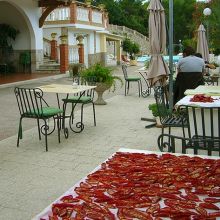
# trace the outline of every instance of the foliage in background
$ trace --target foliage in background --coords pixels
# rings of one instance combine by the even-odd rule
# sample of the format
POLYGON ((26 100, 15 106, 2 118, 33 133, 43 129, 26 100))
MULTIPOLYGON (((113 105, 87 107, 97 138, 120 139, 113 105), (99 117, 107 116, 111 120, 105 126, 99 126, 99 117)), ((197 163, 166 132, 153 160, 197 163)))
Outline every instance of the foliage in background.
MULTIPOLYGON (((192 25, 194 25, 195 30, 197 30, 200 24, 202 23, 207 31, 207 27, 209 26, 209 47, 210 51, 215 53, 216 55, 220 54, 220 37, 219 39, 220 33, 220 0, 212 0, 207 3, 197 2, 196 6, 194 8, 192 25), (207 16, 203 15, 203 10, 208 7, 212 10, 212 11, 211 15, 207 16)), ((194 31, 194 39, 196 42, 197 38, 197 32, 198 31, 194 31)))
POLYGON ((107 10, 109 13, 109 19, 111 24, 113 24, 123 26, 136 30, 141 33, 145 35, 147 35, 148 25, 148 13, 144 4, 143 6, 143 1, 141 0, 117 0, 119 1, 111 0, 94 0, 92 4, 96 5, 97 6, 101 3, 105 5, 107 10))
MULTIPOLYGON (((180 43, 179 45, 179 40, 181 40, 184 47, 191 45, 192 45, 192 43, 191 39, 193 39, 194 35, 194 26, 192 22, 193 20, 193 12, 196 4, 196 0, 186 0, 188 1, 182 0, 176 0, 174 1, 173 10, 173 31, 174 29, 173 35, 174 49, 176 53, 177 53, 181 52, 180 43)), ((162 0, 162 4, 165 10, 167 33, 169 30, 169 0, 162 0)), ((168 41, 168 33, 167 36, 167 45, 169 44, 168 41)))
POLYGON ((0 24, 0 50, 3 55, 7 55, 9 53, 13 51, 12 44, 12 39, 13 41, 15 40, 17 35, 19 32, 19 31, 15 29, 15 28, 8 24, 0 24))
MULTIPOLYGON (((178 51, 179 40, 181 40, 184 47, 188 46, 192 46, 196 49, 197 34, 197 30, 201 22, 205 25, 205 29, 207 25, 207 19, 209 22, 210 32, 210 42, 211 48, 216 54, 220 54, 220 0, 212 0, 207 3, 202 2, 198 2, 195 0, 174 0, 173 21, 174 29, 173 38, 174 46, 176 53, 180 51, 180 47, 178 51), (205 7, 210 7, 212 11, 211 15, 207 17, 203 16, 203 11, 205 7)), ((114 24, 124 26, 136 30, 145 35, 148 36, 148 23, 149 13, 147 10, 148 4, 149 6, 149 1, 135 0, 95 0, 91 3, 98 6, 101 3, 105 4, 106 8, 109 13, 109 20, 110 24, 114 24)), ((169 29, 168 21, 169 23, 169 0, 162 0, 162 4, 165 10, 167 33, 169 29)))
POLYGON ((212 14, 210 16, 210 35, 211 48, 216 55, 220 54, 220 0, 212 0, 210 3, 210 7, 212 11, 212 14))
POLYGON ((139 44, 136 43, 131 41, 129 38, 125 38, 122 43, 122 45, 123 51, 127 52, 129 55, 131 60, 134 60, 135 59, 135 55, 139 53, 140 52, 140 48, 139 44))
POLYGON ((10 59, 13 54, 13 50, 12 43, 16 38, 17 34, 18 36, 19 31, 17 30, 12 26, 8 24, 1 23, 0 26, 0 63, 6 63, 7 65, 7 72, 15 72, 15 68, 12 61, 10 59))

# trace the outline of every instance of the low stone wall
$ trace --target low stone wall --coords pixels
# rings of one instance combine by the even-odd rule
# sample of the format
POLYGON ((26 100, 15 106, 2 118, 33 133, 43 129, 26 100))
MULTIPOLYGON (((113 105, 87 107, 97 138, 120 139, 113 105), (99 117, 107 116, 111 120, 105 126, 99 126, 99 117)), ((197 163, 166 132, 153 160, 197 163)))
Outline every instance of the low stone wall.
POLYGON ((105 66, 107 65, 106 53, 102 52, 100 53, 92 54, 88 54, 88 66, 90 66, 96 63, 100 63, 105 66))
MULTIPOLYGON (((118 34, 122 36, 130 38, 132 40, 140 45, 140 53, 143 54, 149 54, 150 48, 149 43, 149 39, 147 37, 140 33, 136 31, 131 29, 124 26, 121 26, 109 24, 108 28, 108 32, 109 31, 114 34, 118 34)), ((114 54, 111 48, 110 50, 112 51, 107 51, 109 52, 113 54, 114 54)))

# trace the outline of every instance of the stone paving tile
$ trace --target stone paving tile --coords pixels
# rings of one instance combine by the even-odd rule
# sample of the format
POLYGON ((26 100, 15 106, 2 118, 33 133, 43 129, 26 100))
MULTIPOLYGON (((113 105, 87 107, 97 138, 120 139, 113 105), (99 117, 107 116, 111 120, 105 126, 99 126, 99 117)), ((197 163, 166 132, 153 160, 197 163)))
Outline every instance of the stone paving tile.
POLYGON ((14 209, 13 212, 11 207, 4 207, 0 206, 0 220, 12 219, 21 220, 26 220, 31 219, 31 214, 20 210, 14 209))

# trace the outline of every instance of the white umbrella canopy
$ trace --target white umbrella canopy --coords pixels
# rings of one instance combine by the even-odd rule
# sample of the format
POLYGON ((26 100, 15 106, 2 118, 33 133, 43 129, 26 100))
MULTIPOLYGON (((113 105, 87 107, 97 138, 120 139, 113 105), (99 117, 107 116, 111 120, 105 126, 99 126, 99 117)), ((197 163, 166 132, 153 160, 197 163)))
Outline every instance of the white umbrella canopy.
POLYGON ((156 82, 160 81, 160 83, 164 84, 169 73, 169 69, 167 65, 162 56, 165 52, 166 46, 166 33, 165 18, 165 14, 164 9, 162 5, 159 0, 151 0, 149 4, 148 9, 150 13, 149 18, 149 34, 150 50, 151 58, 148 72, 147 77, 148 80, 150 85, 153 86, 156 82))
POLYGON ((197 48, 197 53, 200 53, 205 61, 209 61, 209 52, 207 40, 206 35, 206 31, 203 25, 204 24, 200 24, 199 28, 198 29, 198 33, 197 48))

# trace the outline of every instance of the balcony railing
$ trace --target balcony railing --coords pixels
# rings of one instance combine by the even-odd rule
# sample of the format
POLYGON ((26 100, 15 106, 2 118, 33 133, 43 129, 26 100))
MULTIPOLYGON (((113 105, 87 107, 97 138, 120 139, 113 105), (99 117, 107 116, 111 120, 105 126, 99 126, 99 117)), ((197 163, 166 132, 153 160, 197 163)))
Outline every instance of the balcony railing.
POLYGON ((70 8, 64 7, 66 8, 62 8, 56 9, 50 13, 46 19, 46 21, 56 21, 69 20, 70 18, 70 8))
POLYGON ((74 2, 68 7, 61 7, 57 8, 48 15, 46 19, 44 24, 48 25, 51 24, 62 24, 62 22, 67 23, 77 24, 77 23, 81 24, 85 24, 97 26, 106 28, 108 24, 108 16, 105 10, 101 10, 100 8, 92 6, 88 7, 86 4, 78 2, 74 2))

